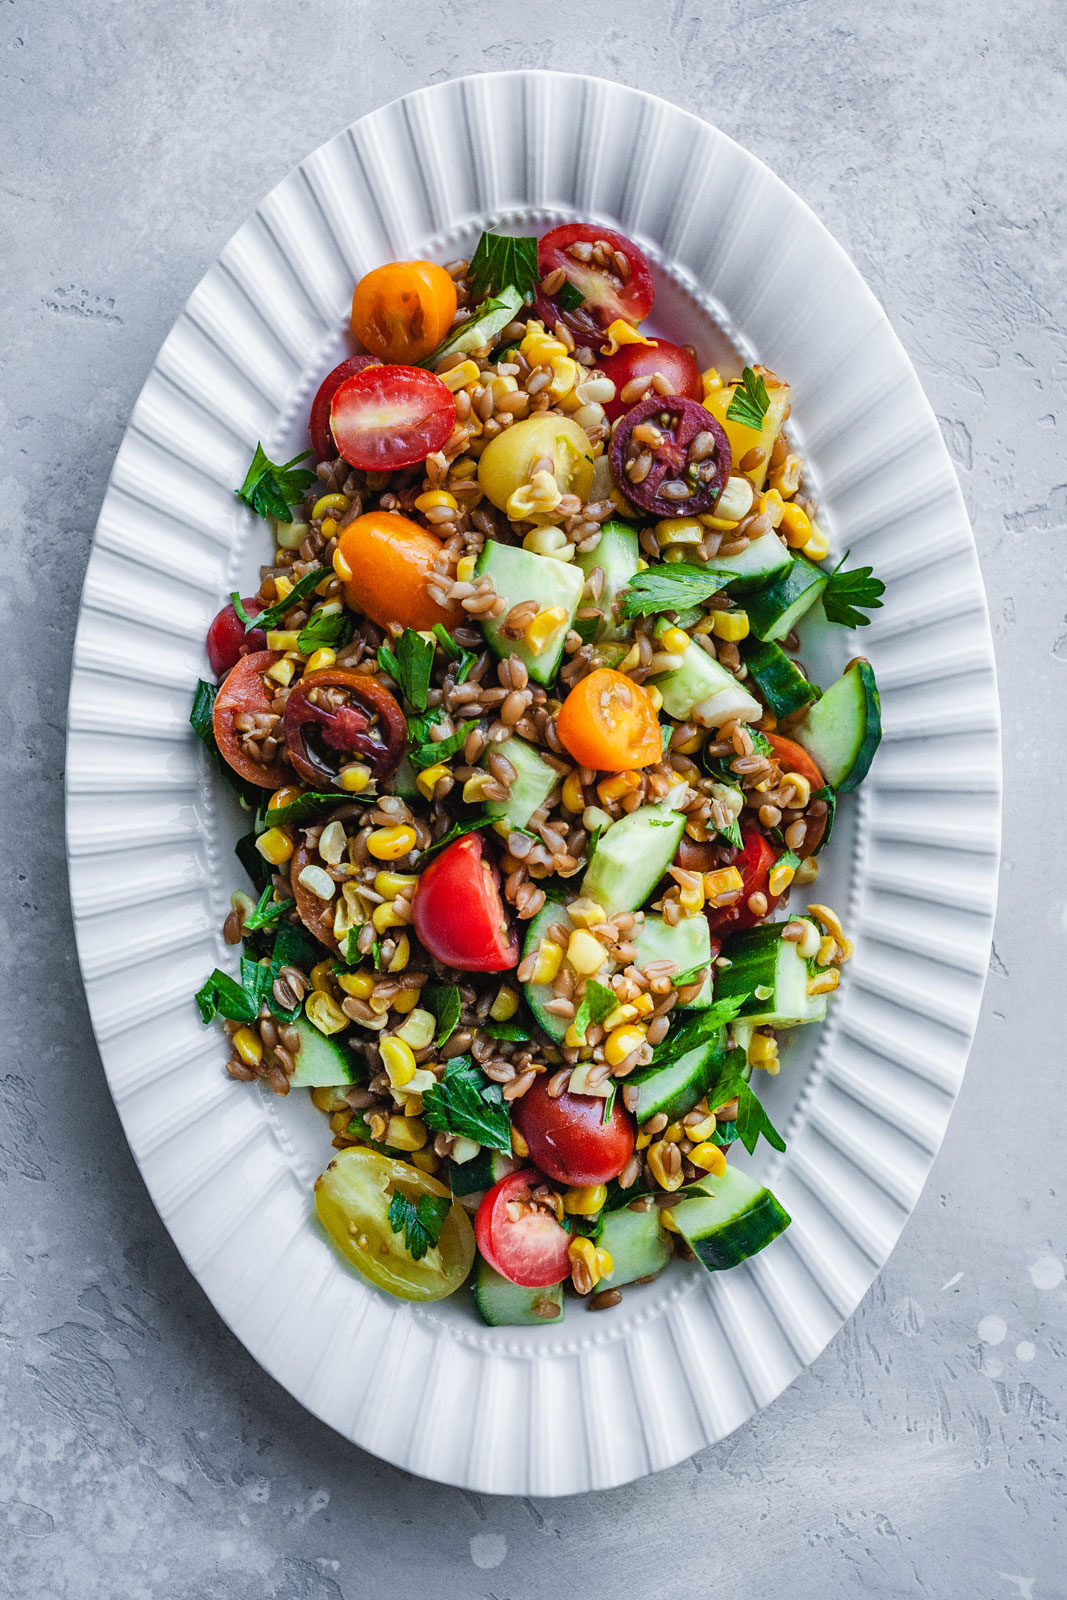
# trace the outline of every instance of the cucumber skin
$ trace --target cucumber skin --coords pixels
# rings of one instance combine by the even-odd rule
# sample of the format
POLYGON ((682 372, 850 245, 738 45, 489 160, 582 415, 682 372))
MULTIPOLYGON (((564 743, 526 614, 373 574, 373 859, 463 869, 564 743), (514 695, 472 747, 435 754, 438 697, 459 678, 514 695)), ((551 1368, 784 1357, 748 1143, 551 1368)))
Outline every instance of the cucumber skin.
POLYGON ((821 596, 829 580, 829 574, 801 557, 797 557, 789 570, 782 578, 750 595, 745 604, 752 633, 760 640, 776 641, 786 636, 795 624, 821 596))
MULTIPOLYGON (((826 1012, 826 998, 803 995, 799 1010, 780 1011, 775 1008, 781 1004, 779 961, 802 963, 794 947, 781 939, 781 930, 785 921, 762 924, 731 937, 727 951, 732 964, 729 968, 718 969, 715 988, 716 999, 724 999, 743 994, 749 994, 738 1014, 737 1021, 752 1020, 753 1025, 784 1028, 822 1020, 826 1012), (767 986, 773 991, 769 997, 760 1000, 753 991, 759 986, 767 986)), ((803 962, 804 975, 810 972, 810 964, 803 962)), ((780 976, 786 981, 790 975, 788 971, 780 976)))
POLYGON ((476 1307, 483 1321, 489 1326, 547 1326, 563 1320, 563 1293, 562 1284, 541 1288, 525 1288, 501 1277, 483 1258, 478 1256, 472 1288, 476 1307), (559 1307, 559 1314, 551 1319, 538 1316, 532 1309, 533 1302, 549 1299, 559 1307), (493 1306, 493 1300, 502 1301, 509 1314, 501 1315, 500 1308, 493 1306), (528 1303, 523 1310, 523 1300, 528 1303))
MULTIPOLYGON (((511 827, 522 828, 559 781, 559 775, 543 761, 534 747, 517 735, 512 736, 496 745, 489 746, 490 751, 495 750, 511 761, 517 774, 507 800, 486 802, 486 810, 489 815, 508 822, 511 827), (531 788, 536 795, 533 804, 529 804, 531 788)), ((487 766, 487 755, 482 765, 487 766)))
POLYGON ((822 699, 831 696, 830 705, 814 717, 815 731, 806 725, 815 707, 794 727, 792 735, 820 765, 829 786, 839 793, 846 793, 856 789, 868 773, 880 743, 882 735, 880 698, 873 670, 869 662, 861 658, 852 663, 845 674, 828 689, 822 699), (851 677, 862 700, 863 730, 851 765, 843 772, 834 768, 817 754, 818 726, 823 717, 831 713, 839 696, 834 692, 851 677))
POLYGON ((731 577, 723 585, 732 596, 746 595, 778 582, 787 577, 796 560, 782 544, 776 533, 770 531, 736 556, 715 559, 712 565, 717 569, 736 571, 736 576, 731 577), (762 551, 775 561, 773 567, 769 563, 755 572, 747 570, 762 551), (772 550, 771 540, 778 550, 772 550))
POLYGON ((725 1029, 716 1040, 687 1052, 676 1061, 666 1066, 641 1068, 631 1074, 627 1082, 639 1086, 639 1097, 635 1120, 639 1125, 661 1111, 672 1120, 684 1115, 694 1107, 713 1086, 719 1077, 724 1060, 725 1029))
POLYGON ((815 702, 820 696, 819 688, 806 679, 781 648, 771 640, 753 640, 743 652, 750 677, 755 683, 771 711, 780 719, 815 702))
MULTIPOLYGON (((771 1192, 764 1189, 754 1202, 739 1215, 704 1237, 691 1238, 687 1235, 687 1241, 702 1264, 709 1271, 728 1270, 757 1254, 790 1226, 791 1218, 771 1192)), ((678 1222, 679 1206, 672 1213, 678 1222)))
POLYGON ((357 1064, 344 1048, 318 1032, 306 1017, 298 1016, 293 1024, 301 1035, 302 1047, 296 1054, 294 1071, 290 1079, 290 1088, 342 1087, 357 1082, 357 1064), (303 1046, 305 1039, 321 1062, 318 1066, 312 1065, 303 1046), (329 1058, 331 1065, 324 1065, 324 1058, 329 1058))

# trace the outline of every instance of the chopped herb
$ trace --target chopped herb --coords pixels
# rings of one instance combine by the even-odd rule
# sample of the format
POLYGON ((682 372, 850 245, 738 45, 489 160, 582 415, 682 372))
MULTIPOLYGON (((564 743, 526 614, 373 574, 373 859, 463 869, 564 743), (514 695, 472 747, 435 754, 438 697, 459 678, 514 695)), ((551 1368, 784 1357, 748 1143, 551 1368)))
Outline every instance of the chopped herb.
POLYGON ((535 297, 538 282, 537 239, 533 238, 508 236, 484 231, 470 263, 469 274, 476 296, 496 295, 506 288, 512 288, 521 295, 524 302, 531 303, 535 297))
POLYGON ((736 1123, 738 1137, 749 1154, 753 1154, 760 1135, 777 1151, 785 1152, 786 1144, 771 1122, 758 1098, 744 1075, 747 1067, 746 1051, 739 1048, 729 1052, 724 1063, 724 1071, 707 1096, 709 1106, 723 1105, 736 1098, 738 1103, 736 1123))
POLYGON ((283 465, 275 465, 267 456, 258 442, 256 450, 241 488, 235 491, 238 498, 250 506, 257 515, 264 518, 271 516, 284 523, 291 523, 290 508, 303 499, 307 491, 316 481, 316 473, 297 465, 313 453, 308 449, 283 465))
POLYGON ((709 959, 688 969, 683 972, 674 974, 671 979, 672 986, 678 988, 686 986, 696 981, 697 977, 708 972, 710 965, 710 956, 709 959))
POLYGON ((320 609, 314 612, 300 632, 298 638, 298 650, 307 657, 319 648, 341 649, 349 643, 354 631, 354 619, 344 612, 324 612, 320 609))
POLYGON ((670 723, 665 723, 661 729, 661 744, 663 757, 666 758, 674 730, 674 725, 670 723))
POLYGON ((257 961, 248 957, 241 957, 241 979, 242 987, 255 1004, 257 1015, 264 1002, 269 1002, 273 978, 270 964, 257 961))
POLYGON ((250 616, 244 607, 239 592, 231 593, 230 598, 236 612, 245 625, 246 632, 256 629, 269 630, 278 628, 289 611, 315 589, 329 574, 323 567, 317 566, 296 581, 288 594, 254 617, 250 616))
POLYGON ((250 1022, 255 1020, 259 1009, 259 1002, 228 974, 216 968, 194 996, 205 1024, 210 1023, 218 1015, 237 1022, 250 1022))
POLYGON ((775 868, 783 866, 792 868, 794 873, 801 863, 801 859, 793 850, 786 849, 775 864, 775 868))
POLYGON ((757 431, 761 431, 769 405, 769 396, 764 377, 756 375, 752 368, 745 366, 741 380, 735 389, 726 413, 727 419, 757 431))
POLYGON ((665 611, 680 611, 702 603, 721 591, 736 574, 728 570, 690 563, 680 562, 652 567, 635 575, 620 596, 619 615, 625 619, 645 616, 665 611))
POLYGON ((600 1024, 619 1005, 614 993, 610 988, 589 977, 573 1025, 576 1037, 584 1044, 587 1026, 600 1024))
POLYGON ((262 890, 272 882, 273 869, 256 848, 257 833, 252 831, 239 838, 235 846, 235 854, 257 890, 262 890))
POLYGON ((836 806, 837 800, 836 793, 831 787, 827 786, 812 792, 810 799, 823 801, 828 807, 825 832, 814 854, 819 854, 829 842, 833 830, 836 814, 836 806))
POLYGON ((382 969, 382 941, 376 937, 371 946, 370 953, 374 970, 379 973, 382 969))
POLYGON ((256 931, 272 926, 295 905, 295 900, 273 902, 274 888, 269 884, 264 890, 256 907, 246 920, 243 927, 247 931, 256 931))
POLYGON ((451 1197, 422 1194, 415 1203, 398 1190, 393 1194, 388 1210, 389 1227, 395 1234, 403 1233, 408 1251, 415 1261, 421 1260, 429 1249, 437 1245, 452 1203, 451 1197))
POLYGON ((346 935, 343 950, 344 961, 348 967, 358 966, 363 958, 363 953, 359 947, 358 941, 360 932, 360 928, 351 928, 346 935))
POLYGON ((566 280, 552 298, 561 309, 565 311, 578 310, 585 302, 585 298, 581 291, 570 280, 566 280))
POLYGON ((466 834, 480 830, 490 826, 498 819, 488 816, 483 816, 455 823, 444 836, 422 851, 419 857, 419 866, 422 867, 431 855, 435 854, 466 834))
POLYGON ((715 1143, 722 1148, 727 1148, 738 1139, 738 1133, 736 1120, 731 1120, 722 1123, 718 1123, 712 1137, 715 1143))
POLYGON ((434 624, 433 632, 438 642, 451 660, 458 660, 462 656, 461 648, 451 637, 443 623, 434 624))
POLYGON ((592 861, 601 838, 605 830, 604 825, 600 824, 595 827, 589 837, 586 855, 586 866, 592 861))
POLYGON ((509 1110, 499 1085, 488 1081, 469 1056, 459 1056, 447 1062, 443 1079, 425 1091, 423 1098, 423 1121, 433 1130, 473 1139, 483 1146, 510 1155, 512 1151, 509 1110))
POLYGON ((415 630, 407 628, 395 642, 395 649, 383 644, 378 650, 378 663, 397 683, 402 693, 415 710, 421 713, 426 711, 428 690, 434 655, 434 646, 415 630))
POLYGON ((464 649, 461 658, 460 663, 455 675, 455 685, 461 685, 466 681, 472 668, 478 659, 478 652, 464 649))
POLYGON ((847 551, 833 571, 821 597, 824 614, 829 622, 852 628, 868 625, 871 619, 860 608, 871 610, 881 608, 886 585, 882 580, 873 577, 873 569, 869 566, 843 571, 843 564, 851 552, 847 551))
POLYGON ((213 728, 213 710, 218 691, 216 686, 203 680, 198 681, 189 718, 190 725, 211 753, 216 756, 217 749, 213 728))
POLYGON ((459 988, 456 984, 447 985, 440 984, 427 986, 423 991, 421 1003, 432 1013, 438 1023, 434 1041, 435 1048, 440 1048, 452 1035, 459 1023, 461 1012, 461 1000, 459 988))
MULTIPOLYGON (((566 1215, 563 1224, 566 1230, 573 1235, 588 1237, 595 1240, 599 1237, 603 1229, 603 1208, 602 1211, 593 1216, 566 1215)), ((632 1189, 627 1195, 627 1202, 636 1196, 632 1189)))
POLYGON ((521 1022, 511 1021, 495 1021, 490 1018, 483 1025, 484 1031, 491 1037, 500 1041, 523 1042, 530 1040, 531 1034, 527 1026, 521 1022))
POLYGON ((742 995, 718 1001, 690 1017, 686 1017, 672 1028, 653 1054, 653 1064, 658 1067, 673 1063, 691 1050, 716 1040, 724 1026, 738 1014, 747 997, 742 995))
POLYGON ((342 803, 370 801, 376 803, 377 796, 373 794, 342 794, 336 791, 305 791, 284 805, 261 809, 257 821, 264 826, 301 825, 315 817, 325 808, 336 806, 342 803))
POLYGON ((617 1080, 613 1080, 610 1084, 607 1096, 605 1098, 604 1108, 601 1121, 603 1126, 610 1121, 616 1098, 618 1085, 617 1080))
POLYGON ((302 927, 283 922, 278 928, 268 968, 269 986, 263 996, 273 1015, 280 1020, 292 1023, 303 1009, 300 1003, 290 1010, 281 1008, 273 994, 273 984, 283 967, 292 966, 307 972, 320 960, 321 951, 302 927))
POLYGON ((408 718, 408 733, 409 741, 408 758, 415 770, 422 770, 439 762, 448 760, 462 749, 470 732, 477 726, 477 720, 468 720, 443 740, 433 742, 429 736, 429 727, 442 722, 443 714, 437 707, 423 716, 408 718))

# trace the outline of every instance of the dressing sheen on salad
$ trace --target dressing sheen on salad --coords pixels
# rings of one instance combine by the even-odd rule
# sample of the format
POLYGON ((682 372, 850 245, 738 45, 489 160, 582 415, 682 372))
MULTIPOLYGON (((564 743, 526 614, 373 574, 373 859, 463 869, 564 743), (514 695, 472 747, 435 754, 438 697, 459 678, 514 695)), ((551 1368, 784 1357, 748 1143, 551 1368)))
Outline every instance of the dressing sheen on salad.
POLYGON ((562 1319, 568 1291, 600 1311, 680 1258, 719 1272, 765 1249, 790 1223, 782 1204, 732 1157, 762 1141, 785 1150, 759 1094, 792 1030, 823 1020, 853 945, 815 886, 839 800, 865 777, 882 734, 875 674, 860 655, 833 684, 815 685, 800 660, 799 624, 861 627, 885 588, 869 569, 836 564, 788 434, 790 386, 766 367, 704 368, 698 348, 642 331, 654 303, 653 272, 633 241, 598 225, 566 224, 537 239, 484 233, 470 261, 386 263, 359 280, 352 299, 353 353, 323 379, 309 412, 310 449, 278 464, 258 444, 237 497, 270 528, 274 549, 255 595, 232 594, 207 631, 212 681, 199 682, 190 721, 248 818, 236 853, 252 884, 234 894, 224 930, 240 969, 213 971, 195 997, 205 1022, 220 1021, 229 1042, 229 1076, 285 1095, 305 1091, 328 1120, 335 1153, 314 1187, 317 1216, 339 1254, 380 1291, 413 1301, 440 1300, 469 1280, 485 1323, 532 1326, 562 1319))

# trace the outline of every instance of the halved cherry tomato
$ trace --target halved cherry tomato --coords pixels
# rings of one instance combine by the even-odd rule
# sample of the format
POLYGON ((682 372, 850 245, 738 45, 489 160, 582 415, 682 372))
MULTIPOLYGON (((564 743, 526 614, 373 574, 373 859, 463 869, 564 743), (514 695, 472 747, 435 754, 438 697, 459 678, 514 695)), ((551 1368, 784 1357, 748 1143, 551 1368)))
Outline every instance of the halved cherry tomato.
POLYGON ((531 1190, 539 1181, 539 1175, 530 1169, 524 1169, 502 1178, 482 1197, 475 1220, 475 1237, 479 1251, 493 1269, 508 1280, 524 1287, 547 1287, 563 1281, 570 1273, 569 1245, 570 1236, 551 1211, 530 1201, 531 1190), (520 1216, 509 1215, 508 1207, 522 1208, 520 1216))
POLYGON ((353 760, 366 764, 379 782, 391 774, 399 764, 406 746, 407 728, 405 717, 393 695, 372 677, 342 668, 329 668, 304 675, 289 691, 284 714, 285 738, 292 766, 312 787, 325 788, 335 783, 340 768, 353 760))
POLYGON ((541 279, 561 268, 569 281, 583 296, 583 305, 569 312, 539 289, 535 309, 550 331, 559 319, 585 338, 620 318, 636 325, 649 313, 654 299, 654 287, 647 259, 633 242, 613 230, 585 224, 567 224, 551 229, 538 243, 538 268, 541 279), (614 259, 603 265, 592 259, 584 261, 570 252, 576 245, 583 254, 587 244, 592 252, 601 244, 625 258, 626 270, 622 273, 614 259))
POLYGON ((369 366, 342 382, 334 394, 330 409, 330 429, 340 454, 354 468, 377 472, 391 471, 421 462, 444 445, 456 424, 455 399, 442 380, 426 370, 404 365, 369 366))
MULTIPOLYGON (((206 639, 206 648, 211 667, 217 678, 222 678, 243 655, 266 650, 266 634, 260 629, 245 631, 245 626, 230 603, 220 610, 210 624, 206 639)), ((249 616, 256 616, 264 607, 264 602, 255 596, 242 599, 242 603, 249 616)))
POLYGON ((263 674, 283 656, 280 651, 260 651, 241 657, 229 672, 217 695, 213 711, 213 730, 219 751, 232 769, 249 782, 271 789, 277 789, 291 780, 291 769, 279 759, 264 765, 257 763, 243 750, 239 736, 233 725, 235 717, 240 714, 270 713, 273 693, 264 683, 263 674))
POLYGON ((746 823, 741 826, 742 849, 731 864, 741 872, 743 883, 742 893, 734 905, 710 909, 706 914, 711 930, 721 930, 725 935, 753 927, 775 911, 781 898, 768 892, 768 875, 782 852, 774 847, 754 824, 746 823), (748 905, 748 898, 757 892, 763 894, 767 901, 767 911, 760 915, 753 914, 748 905))
POLYGON ((606 403, 604 409, 609 419, 613 421, 624 414, 637 400, 622 401, 621 395, 624 388, 638 378, 651 379, 655 373, 662 374, 671 384, 670 392, 700 402, 703 394, 700 370, 694 357, 687 351, 663 338, 650 345, 636 343, 624 345, 612 355, 600 357, 598 364, 606 377, 615 384, 616 398, 606 403))
POLYGON ((334 395, 342 383, 368 366, 379 364, 377 357, 369 355, 357 355, 348 358, 332 370, 320 385, 312 405, 309 422, 309 432, 316 457, 321 461, 331 459, 338 453, 329 426, 330 409, 334 395))
POLYGON ((365 613, 383 628, 393 623, 418 630, 429 630, 439 623, 453 629, 465 616, 460 605, 441 606, 428 595, 427 586, 442 548, 441 541, 431 532, 410 519, 393 512, 374 511, 363 514, 341 530, 333 564, 344 585, 349 606, 365 613))
POLYGON ((336 898, 327 901, 312 892, 301 882, 300 875, 307 866, 323 867, 323 863, 317 852, 301 840, 295 848, 288 867, 292 895, 296 903, 295 909, 302 923, 312 935, 331 950, 337 951, 341 948, 333 931, 337 902, 336 898))
MULTIPOLYGON (((826 786, 825 777, 808 752, 798 743, 781 735, 771 733, 766 736, 771 745, 782 772, 795 772, 808 780, 813 794, 826 786)), ((808 819, 803 846, 797 850, 797 854, 805 858, 815 853, 824 837, 829 817, 827 810, 822 816, 808 819)))
POLYGON ((635 1141, 633 1120, 623 1105, 621 1095, 616 1098, 610 1116, 604 1121, 605 1100, 601 1097, 565 1093, 554 1099, 548 1092, 546 1077, 540 1075, 525 1095, 513 1103, 513 1121, 529 1148, 530 1160, 550 1179, 561 1183, 582 1186, 606 1183, 619 1174, 632 1155, 635 1141))
POLYGON ((662 733, 652 700, 644 688, 614 669, 600 668, 579 681, 569 692, 557 717, 557 731, 561 742, 570 755, 581 765, 602 771, 618 772, 650 766, 662 759, 662 733))
POLYGON ((413 922, 420 941, 433 957, 461 971, 502 971, 516 966, 519 959, 518 937, 508 923, 499 889, 499 873, 484 857, 482 837, 476 832, 464 835, 449 846, 421 873, 413 902, 413 922))
POLYGON ((700 515, 712 511, 731 473, 731 452, 726 433, 702 405, 687 397, 651 395, 628 411, 614 429, 610 450, 611 470, 619 489, 639 508, 658 518, 700 515), (648 442, 648 436, 634 438, 635 427, 643 424, 655 429, 659 442, 648 442))
POLYGON ((448 334, 456 313, 457 297, 454 281, 441 265, 425 260, 387 263, 362 277, 353 294, 351 318, 353 332, 368 351, 388 362, 417 363, 432 353, 448 334))

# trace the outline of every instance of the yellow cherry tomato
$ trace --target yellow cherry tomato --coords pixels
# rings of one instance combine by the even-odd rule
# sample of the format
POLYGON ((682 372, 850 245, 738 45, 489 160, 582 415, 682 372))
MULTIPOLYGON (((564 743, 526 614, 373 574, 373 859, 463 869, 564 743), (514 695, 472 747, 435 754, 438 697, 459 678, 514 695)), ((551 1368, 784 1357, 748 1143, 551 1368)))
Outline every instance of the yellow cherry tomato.
POLYGON ((389 363, 416 364, 432 353, 448 334, 455 316, 457 299, 454 281, 440 265, 424 260, 391 263, 372 270, 359 281, 353 294, 351 322, 354 335, 370 353, 389 363))
POLYGON ((588 436, 580 425, 569 417, 551 413, 545 413, 513 424, 489 443, 479 459, 478 476, 481 488, 497 508, 506 511, 510 497, 529 482, 534 463, 547 458, 552 462, 552 472, 561 494, 574 493, 584 502, 592 489, 594 466, 593 450, 588 436))
POLYGON ((645 689, 617 671, 603 667, 580 680, 568 694, 557 716, 557 732, 564 747, 579 764, 599 771, 620 772, 642 768, 658 762, 662 756, 662 734, 652 700, 645 689))
POLYGON ((426 589, 442 547, 435 535, 413 521, 397 513, 376 511, 363 514, 342 530, 334 557, 334 569, 343 582, 348 604, 385 628, 391 623, 418 630, 430 630, 439 622, 453 628, 463 617, 461 606, 439 606, 426 589))

